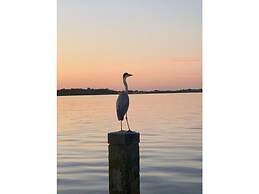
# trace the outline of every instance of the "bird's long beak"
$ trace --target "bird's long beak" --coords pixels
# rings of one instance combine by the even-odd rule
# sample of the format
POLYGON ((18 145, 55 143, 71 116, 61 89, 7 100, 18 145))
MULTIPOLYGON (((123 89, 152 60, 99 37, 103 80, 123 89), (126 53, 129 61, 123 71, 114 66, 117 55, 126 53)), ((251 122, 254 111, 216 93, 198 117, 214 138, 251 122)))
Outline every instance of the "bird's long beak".
POLYGON ((134 76, 132 74, 128 74, 128 76, 134 76))

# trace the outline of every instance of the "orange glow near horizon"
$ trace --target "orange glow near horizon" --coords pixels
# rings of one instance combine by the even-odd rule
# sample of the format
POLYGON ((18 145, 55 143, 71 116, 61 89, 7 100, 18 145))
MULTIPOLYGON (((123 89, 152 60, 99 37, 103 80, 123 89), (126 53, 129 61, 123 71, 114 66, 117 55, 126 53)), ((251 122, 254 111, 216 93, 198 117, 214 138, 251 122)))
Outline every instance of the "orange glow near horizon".
POLYGON ((119 90, 123 89, 122 80, 122 73, 127 72, 132 73, 134 76, 128 79, 130 89, 152 90, 157 89, 202 88, 201 34, 201 7, 199 3, 194 4, 177 2, 176 5, 169 1, 162 0, 161 2, 143 3, 141 8, 138 7, 138 1, 128 1, 129 5, 125 5, 116 1, 99 4, 92 1, 87 1, 83 3, 77 0, 73 1, 64 1, 58 0, 58 76, 57 85, 58 89, 65 88, 107 88, 119 90), (118 8, 117 4, 121 4, 118 8))

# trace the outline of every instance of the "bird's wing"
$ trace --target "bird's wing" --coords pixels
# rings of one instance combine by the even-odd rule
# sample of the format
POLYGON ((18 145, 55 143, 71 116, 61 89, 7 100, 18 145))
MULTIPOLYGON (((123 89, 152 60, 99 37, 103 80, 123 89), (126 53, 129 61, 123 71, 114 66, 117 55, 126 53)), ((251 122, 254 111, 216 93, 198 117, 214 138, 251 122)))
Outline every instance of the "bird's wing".
POLYGON ((123 120, 124 116, 126 113, 128 109, 129 105, 129 99, 128 94, 124 93, 122 93, 118 96, 116 104, 116 108, 118 120, 123 120))

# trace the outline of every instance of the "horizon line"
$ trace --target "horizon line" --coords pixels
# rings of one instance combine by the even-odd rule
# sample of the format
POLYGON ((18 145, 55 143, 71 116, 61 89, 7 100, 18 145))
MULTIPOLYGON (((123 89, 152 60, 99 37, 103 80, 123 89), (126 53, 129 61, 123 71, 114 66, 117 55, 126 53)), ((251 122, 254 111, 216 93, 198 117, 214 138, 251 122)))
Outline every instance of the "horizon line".
MULTIPOLYGON (((128 91, 172 91, 183 90, 198 89, 204 89, 201 87, 194 87, 192 88, 185 88, 169 89, 151 89, 147 90, 139 89, 131 89, 128 91)), ((121 91, 123 90, 118 90, 111 88, 99 88, 83 87, 74 87, 70 88, 61 88, 56 90, 61 90, 76 89, 86 89, 84 90, 91 89, 96 89, 94 90, 102 89, 106 89, 116 91, 121 91)))

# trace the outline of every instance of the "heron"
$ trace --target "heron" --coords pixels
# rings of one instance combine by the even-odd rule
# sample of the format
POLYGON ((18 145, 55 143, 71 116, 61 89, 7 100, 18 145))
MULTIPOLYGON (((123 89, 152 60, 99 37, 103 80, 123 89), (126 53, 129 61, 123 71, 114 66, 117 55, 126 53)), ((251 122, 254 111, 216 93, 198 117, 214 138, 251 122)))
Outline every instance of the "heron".
POLYGON ((121 132, 122 130, 122 122, 124 119, 124 115, 126 120, 128 128, 128 131, 131 131, 129 126, 127 114, 128 109, 129 105, 128 87, 126 79, 131 76, 133 75, 126 72, 127 73, 124 73, 122 79, 123 79, 123 83, 125 87, 125 91, 124 91, 121 93, 119 95, 117 99, 116 105, 117 117, 121 124, 121 132))

